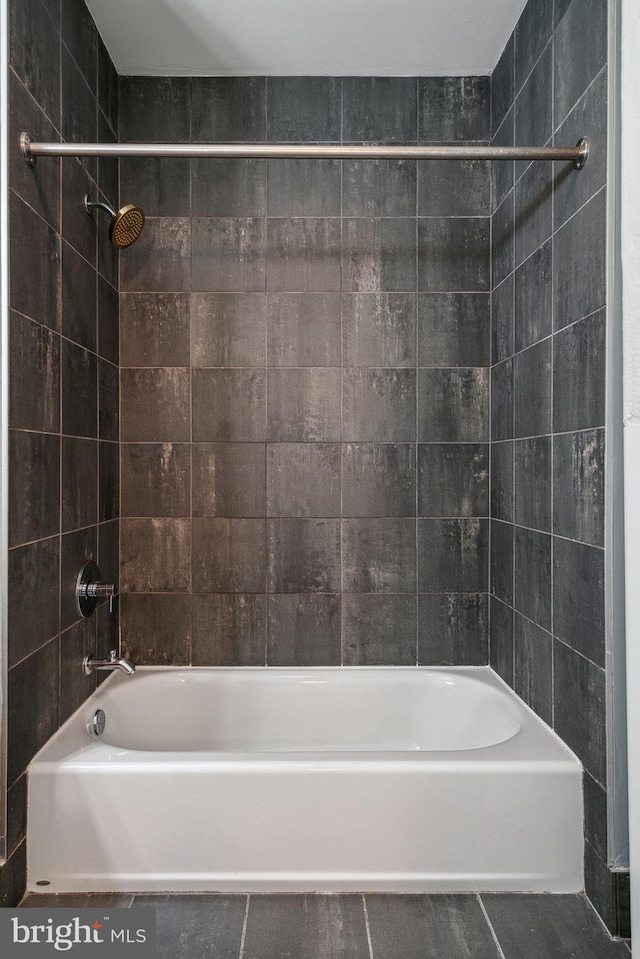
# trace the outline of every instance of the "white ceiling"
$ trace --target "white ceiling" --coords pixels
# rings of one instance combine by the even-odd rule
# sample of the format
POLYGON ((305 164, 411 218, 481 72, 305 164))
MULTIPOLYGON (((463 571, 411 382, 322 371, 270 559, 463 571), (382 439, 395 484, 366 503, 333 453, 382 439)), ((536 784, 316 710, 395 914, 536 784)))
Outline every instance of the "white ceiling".
POLYGON ((330 75, 395 76, 484 75, 492 72, 525 4, 525 0, 85 0, 120 74, 229 76, 250 75, 330 75))

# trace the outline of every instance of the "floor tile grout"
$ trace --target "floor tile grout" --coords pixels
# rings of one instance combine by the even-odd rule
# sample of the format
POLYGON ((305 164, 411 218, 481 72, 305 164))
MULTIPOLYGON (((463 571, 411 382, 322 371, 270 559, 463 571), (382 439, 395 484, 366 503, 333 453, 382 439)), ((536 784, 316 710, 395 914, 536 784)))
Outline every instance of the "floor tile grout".
POLYGON ((243 959, 245 946, 246 935, 250 902, 251 895, 247 894, 246 901, 241 938, 239 953, 239 959, 243 959))
POLYGON ((499 959, 505 959, 504 953, 493 926, 491 922, 480 894, 477 894, 477 899, 486 922, 492 937, 497 947, 499 959))
POLYGON ((365 894, 363 892, 362 896, 362 900, 365 922, 365 926, 367 937, 368 946, 369 954, 370 959, 374 959, 370 927, 367 907, 365 894))

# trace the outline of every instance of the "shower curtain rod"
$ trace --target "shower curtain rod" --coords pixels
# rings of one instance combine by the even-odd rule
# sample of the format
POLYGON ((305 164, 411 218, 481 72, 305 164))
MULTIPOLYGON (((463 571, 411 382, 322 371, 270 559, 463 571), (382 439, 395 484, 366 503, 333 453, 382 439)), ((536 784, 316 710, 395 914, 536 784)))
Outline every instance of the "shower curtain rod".
POLYGON ((573 161, 575 169, 582 169, 589 155, 589 140, 582 137, 574 147, 473 146, 439 145, 420 146, 396 145, 379 146, 296 144, 246 144, 100 143, 73 143, 33 142, 28 133, 22 133, 20 141, 21 149, 27 163, 34 166, 38 156, 79 157, 112 157, 237 158, 325 158, 348 159, 457 159, 573 161))

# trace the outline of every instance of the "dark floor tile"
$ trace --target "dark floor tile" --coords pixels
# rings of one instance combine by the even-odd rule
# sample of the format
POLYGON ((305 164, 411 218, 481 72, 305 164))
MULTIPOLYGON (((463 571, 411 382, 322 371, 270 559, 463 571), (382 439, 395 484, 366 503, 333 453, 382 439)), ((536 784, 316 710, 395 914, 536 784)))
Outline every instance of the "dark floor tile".
POLYGON ((515 331, 515 348, 518 353, 550 335, 552 331, 552 241, 549 240, 520 266, 515 273, 515 294, 514 307, 515 331))
POLYGON ((26 884, 26 843, 24 839, 0 868, 0 908, 13 908, 17 906, 24 895, 26 884))
POLYGON ((280 594, 268 596, 267 633, 267 663, 271 666, 335 666, 341 664, 340 596, 319 594, 293 595, 280 594))
POLYGON ((119 83, 119 135, 121 141, 188 142, 190 138, 191 96, 191 78, 182 76, 121 76, 119 83))
POLYGON ((434 293, 418 295, 418 365, 422 367, 481 367, 490 365, 490 342, 491 306, 489 293, 434 293))
POLYGON ((556 433, 605 426, 606 374, 606 313, 603 309, 594 315, 572 325, 556 334, 554 341, 553 402, 553 426, 556 433))
POLYGON ((189 314, 190 296, 186 293, 144 293, 140 294, 123 294, 120 298, 120 360, 122 367, 165 367, 189 365, 189 314))
POLYGON ((419 595, 418 618, 418 663, 426 665, 450 665, 454 666, 483 665, 488 664, 488 594, 468 593, 435 593, 419 595))
POLYGON ((426 519, 418 521, 418 591, 427 593, 458 592, 485 592, 487 587, 487 577, 489 537, 489 522, 482 519, 426 519))
POLYGON ((219 443, 215 444, 194 444, 192 448, 192 515, 198 517, 256 517, 265 516, 266 506, 265 492, 266 482, 266 454, 264 444, 252 443, 219 443))
POLYGON ((582 959, 613 959, 629 955, 624 943, 611 941, 586 899, 579 895, 501 895, 483 895, 482 900, 506 959, 571 959, 578 956, 582 959))
POLYGON ((489 471, 488 444, 463 444, 447 443, 443 444, 419 444, 418 451, 419 486, 418 491, 418 515, 436 517, 488 516, 489 507, 489 471))
POLYGON ((193 160, 191 166, 191 215, 202 217, 258 217, 266 215, 266 165, 263 159, 228 158, 216 159, 205 158, 193 160))
POLYGON ((267 225, 267 245, 266 280, 267 290, 274 292, 288 291, 297 292, 310 292, 317 291, 336 292, 340 290, 341 282, 340 250, 341 244, 340 222, 339 218, 315 217, 282 218, 268 218, 267 225))
POLYGON ((191 533, 189 519, 157 518, 125 519, 121 521, 121 591, 126 592, 188 592, 190 588, 191 533))
POLYGON ((490 111, 491 101, 490 78, 486 76, 469 76, 465 77, 423 77, 419 78, 418 135, 420 142, 433 141, 486 140, 490 138, 490 111))
MULTIPOLYGON (((11 430, 9 434, 9 459, 11 466, 9 473, 9 547, 50 536, 60 531, 60 437, 54 434, 44 434, 11 430)), ((95 484, 97 476, 94 468, 94 475, 88 479, 93 482, 93 506, 95 512, 95 484)))
MULTIPOLYGON (((191 220, 192 228, 192 254, 190 259, 187 254, 185 262, 191 265, 191 286, 194 291, 231 292, 262 292, 265 288, 265 221, 261 218, 195 217, 191 220)), ((172 289, 185 289, 189 287, 173 286, 172 289)))
POLYGON ((547 436, 515 441, 514 475, 515 493, 515 522, 519 525, 547 532, 551 531, 551 438, 547 436))
POLYGON ((606 781, 606 690, 605 671, 584 658, 556 639, 554 643, 554 728, 558 734, 576 754, 596 781, 603 785, 606 781))
POLYGON ((270 369, 268 373, 267 394, 267 438, 273 442, 331 442, 340 440, 340 369, 270 369))
POLYGON ((337 593, 340 589, 340 521, 333 519, 296 519, 271 519, 267 523, 267 549, 268 553, 267 590, 271 593, 337 593))
POLYGON ((416 379, 415 370, 401 369, 355 369, 343 370, 342 389, 342 432, 344 440, 356 442, 413 442, 416 437, 416 379))
POLYGON ((392 293, 355 293, 342 296, 342 340, 343 348, 342 359, 344 367, 377 367, 386 368, 414 366, 416 361, 416 298, 414 294, 392 293))
POLYGON ((551 630, 551 535, 516 527, 514 542, 514 608, 524 616, 546 630, 551 630))
POLYGON ((416 643, 416 626, 417 612, 415 595, 388 595, 370 593, 366 594, 342 594, 342 665, 378 666, 382 665, 413 666, 417 662, 416 643))
POLYGON ((300 159, 272 159, 267 162, 267 172, 268 216, 273 217, 339 217, 341 213, 341 160, 302 158, 300 159))
POLYGON ((154 906, 156 914, 156 939, 158 946, 158 959, 236 959, 240 951, 247 897, 243 895, 192 895, 135 896, 133 906, 154 906))
POLYGON ((418 401, 418 439, 423 442, 483 442, 489 439, 489 370, 482 368, 465 369, 419 370, 418 401))
POLYGON ((48 909, 57 908, 127 908, 133 904, 133 896, 128 894, 110 893, 73 893, 51 894, 27 892, 20 903, 20 908, 44 908, 48 909))
POLYGON ((213 666, 245 666, 266 665, 266 599, 264 595, 239 593, 235 594, 194 594, 192 598, 192 665, 213 666))
MULTIPOLYGON (((601 859, 587 840, 585 846, 584 864, 585 880, 585 894, 586 898, 608 930, 613 930, 615 922, 614 916, 615 908, 613 877, 619 874, 611 872, 605 860, 601 859)), ((628 949, 631 945, 626 943, 628 949)))
POLYGON ((266 80, 262 77, 194 77, 191 81, 192 113, 191 117, 192 139, 196 142, 239 142, 264 141, 266 137, 266 80))
POLYGON ((159 369, 127 369, 121 371, 121 407, 122 411, 121 438, 123 442, 182 442, 190 440, 190 407, 189 370, 182 368, 163 368, 159 369))
POLYGON ((341 302, 339 294, 305 293, 280 293, 267 295, 267 362, 270 367, 336 367, 340 365, 341 353, 341 302))
POLYGON ((554 235, 554 329, 558 330, 579 319, 598 310, 605 304, 606 284, 606 228, 606 199, 604 190, 599 193, 554 235))
POLYGON ((553 700, 553 638, 551 634, 523 617, 516 612, 514 616, 514 690, 547 724, 552 724, 553 700))
POLYGON ((362 896, 356 895, 289 895, 251 895, 244 947, 244 959, 338 959, 368 959, 369 955, 362 896))
POLYGON ((386 593, 410 593, 416 590, 416 528, 414 519, 377 518, 342 520, 342 587, 344 592, 355 593, 381 592, 386 593))
POLYGON ((416 161, 404 160, 351 160, 344 162, 343 183, 343 215, 351 217, 416 217, 416 161))
POLYGON ((193 593, 255 593, 265 591, 265 523, 263 519, 227 518, 193 519, 192 539, 193 593))
POLYGON ((123 517, 177 517, 190 515, 190 450, 188 444, 146 444, 123 444, 121 448, 122 466, 122 493, 121 508, 123 517))
POLYGON ((121 595, 120 613, 121 629, 121 647, 123 655, 139 665, 190 665, 190 596, 174 594, 128 594, 121 595))
POLYGON ((218 294, 212 292, 191 295, 191 365, 198 367, 257 367, 265 364, 266 316, 264 296, 260 294, 240 293, 218 294))
POLYGON ((416 239, 415 220, 408 218, 350 218, 343 220, 342 255, 342 287, 344 291, 363 292, 376 292, 380 291, 405 292, 416 290, 416 239))
POLYGON ((553 596, 554 634, 565 643, 603 668, 605 664, 605 587, 604 550, 554 537, 553 544, 553 596))
POLYGON ((466 217, 487 216, 490 212, 490 162, 482 160, 436 160, 418 165, 418 216, 466 217))
POLYGON ((194 369, 191 374, 192 386, 192 413, 193 417, 192 438, 194 442, 260 442, 265 440, 265 404, 266 382, 265 371, 260 369, 194 369))
POLYGON ((604 546, 604 519, 605 513, 604 490, 604 467, 605 445, 604 429, 558 435, 554 439, 553 476, 553 513, 554 531, 561 536, 598 546, 604 546))
POLYGON ((489 661, 491 666, 502 679, 513 688, 514 682, 513 618, 513 609, 492 596, 489 598, 490 608, 489 646, 489 661))
POLYGON ((463 291, 480 292, 490 289, 490 219, 486 217, 420 218, 418 225, 418 289, 425 292, 463 291))
POLYGON ((400 896, 367 894, 366 901, 373 954, 377 959, 445 959, 495 959, 496 946, 476 896, 458 895, 406 895, 400 896))
POLYGON ((23 774, 7 791, 7 857, 10 857, 19 844, 23 841, 26 833, 27 807, 27 775, 23 774))
POLYGON ((292 77, 282 76, 267 78, 267 138, 269 142, 305 141, 340 142, 341 80, 335 77, 292 77))
POLYGON ((342 137, 345 142, 355 141, 396 142, 402 143, 415 142, 417 137, 416 108, 417 87, 415 77, 359 77, 351 76, 343 78, 343 106, 342 137))
POLYGON ((514 492, 514 477, 513 444, 510 440, 505 442, 496 442, 491 444, 491 481, 490 500, 491 504, 490 513, 492 518, 509 522, 513 522, 514 492))
MULTIPOLYGON (((121 206, 127 203, 133 203, 144 210, 146 217, 185 217, 190 215, 190 159, 162 157, 142 157, 128 158, 124 157, 120 159, 119 169, 121 206)), ((208 160, 211 166, 220 161, 208 160)), ((194 214, 203 212, 194 208, 194 214)))
POLYGON ((345 444, 342 449, 342 516, 347 517, 408 516, 415 515, 416 505, 416 465, 415 446, 411 444, 345 444))
POLYGON ((274 443, 268 445, 267 452, 266 499, 268 516, 305 516, 322 517, 339 516, 341 511, 341 494, 340 445, 319 443, 274 443))

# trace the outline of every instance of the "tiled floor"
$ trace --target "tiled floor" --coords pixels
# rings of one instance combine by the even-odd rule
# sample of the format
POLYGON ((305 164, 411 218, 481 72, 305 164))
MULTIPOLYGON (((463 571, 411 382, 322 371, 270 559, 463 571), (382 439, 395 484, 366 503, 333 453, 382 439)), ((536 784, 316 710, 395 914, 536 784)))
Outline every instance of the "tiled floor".
POLYGON ((159 959, 630 959, 626 943, 611 940, 584 898, 570 895, 380 895, 113 895, 61 896, 28 894, 21 903, 22 907, 155 905, 159 959))

